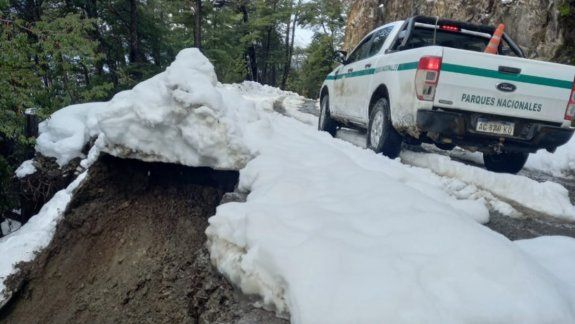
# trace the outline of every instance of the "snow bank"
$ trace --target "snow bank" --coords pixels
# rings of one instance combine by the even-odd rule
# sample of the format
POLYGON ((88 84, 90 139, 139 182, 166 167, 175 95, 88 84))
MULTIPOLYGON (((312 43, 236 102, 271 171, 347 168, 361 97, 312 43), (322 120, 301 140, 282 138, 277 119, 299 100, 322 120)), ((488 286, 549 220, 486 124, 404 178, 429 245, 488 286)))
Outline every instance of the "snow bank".
POLYGON ((572 176, 575 171, 575 136, 569 142, 562 146, 558 147, 555 153, 550 153, 544 150, 540 150, 536 153, 530 155, 525 167, 530 169, 534 169, 560 177, 572 176))
POLYGON ((71 199, 73 192, 82 182, 86 176, 86 172, 79 176, 66 188, 56 193, 53 198, 44 205, 38 214, 34 216, 23 226, 18 230, 0 239, 0 281, 0 309, 4 304, 10 298, 11 292, 5 290, 4 280, 16 271, 15 267, 16 263, 29 261, 35 258, 35 252, 44 248, 50 243, 56 228, 58 222, 71 199))
POLYGON ((180 51, 175 62, 162 73, 139 84, 131 90, 118 93, 110 102, 76 105, 67 107, 58 111, 48 120, 41 124, 36 150, 47 156, 56 157, 59 164, 64 165, 73 158, 82 156, 81 152, 90 139, 95 137, 102 138, 102 150, 119 157, 140 159, 146 161, 169 162, 195 166, 207 166, 219 169, 240 169, 254 154, 244 145, 243 132, 241 128, 245 124, 237 121, 248 121, 256 117, 252 108, 236 109, 244 103, 241 97, 226 93, 227 97, 223 98, 221 90, 216 88, 217 81, 213 66, 196 48, 180 51))
POLYGON ((431 323, 494 322, 519 322, 523 323, 568 322, 575 320, 572 299, 566 298, 556 278, 551 276, 507 239, 478 224, 464 214, 481 212, 470 208, 457 209, 452 206, 453 198, 436 196, 439 191, 425 183, 425 170, 407 167, 399 163, 331 138, 297 122, 278 116, 271 116, 273 128, 253 129, 253 138, 257 138, 260 154, 240 172, 240 190, 250 192, 246 203, 229 203, 219 207, 207 230, 211 255, 220 270, 245 292, 262 296, 265 304, 282 312, 290 311, 293 323, 374 323, 427 322, 431 323))
POLYGON ((546 236, 532 239, 514 241, 520 248, 537 261, 547 270, 561 281, 563 287, 567 287, 566 292, 570 293, 572 299, 575 299, 575 239, 570 237, 558 236, 546 236))
MULTIPOLYGON (((575 136, 569 142, 562 146, 558 147, 555 153, 550 153, 545 150, 540 150, 533 154, 530 154, 524 169, 534 170, 549 174, 555 177, 573 177, 575 174, 575 136)), ((458 159, 468 161, 480 165, 484 165, 482 153, 478 152, 470 152, 456 147, 453 151, 442 151, 441 154, 445 154, 458 159)), ((441 151, 433 145, 423 144, 426 150, 433 152, 441 151)))
POLYGON ((571 204, 568 191, 565 187, 553 182, 546 182, 540 183, 526 177, 508 174, 502 174, 490 172, 481 168, 471 167, 459 162, 451 160, 449 157, 436 154, 420 153, 406 151, 401 154, 402 160, 412 165, 428 168, 440 175, 455 178, 491 192, 504 200, 512 201, 530 209, 563 219, 575 220, 575 207, 571 204))

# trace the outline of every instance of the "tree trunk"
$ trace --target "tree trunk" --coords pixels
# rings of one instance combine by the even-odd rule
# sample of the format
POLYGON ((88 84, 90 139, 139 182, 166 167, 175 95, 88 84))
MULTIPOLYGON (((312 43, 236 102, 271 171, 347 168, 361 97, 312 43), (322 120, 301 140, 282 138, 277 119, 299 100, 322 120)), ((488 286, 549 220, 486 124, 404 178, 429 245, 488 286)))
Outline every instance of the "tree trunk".
MULTIPOLYGON (((105 49, 107 46, 98 27, 98 23, 96 21, 94 30, 89 32, 92 39, 98 42, 97 52, 103 54, 105 57, 106 53, 105 49)), ((98 5, 97 0, 89 0, 85 2, 85 6, 84 8, 86 12, 87 18, 93 19, 97 21, 98 17, 98 5)), ((99 59, 95 64, 95 70, 96 75, 101 76, 104 72, 103 67, 106 59, 99 59)))
POLYGON ((194 46, 198 48, 199 49, 201 49, 201 38, 202 32, 201 34, 202 22, 202 1, 200 0, 195 0, 195 15, 194 19, 195 23, 194 34, 194 46))
POLYGON ((298 0, 297 6, 294 15, 291 28, 291 41, 288 41, 288 37, 290 34, 289 29, 290 31, 290 25, 288 20, 287 30, 288 30, 286 38, 286 58, 282 78, 281 89, 285 89, 288 77, 291 70, 291 62, 293 57, 295 34, 295 30, 299 16, 299 9, 303 0, 298 0))
MULTIPOLYGON (((253 43, 248 47, 246 56, 247 60, 246 64, 249 72, 248 79, 252 81, 258 82, 258 71, 256 57, 256 51, 253 43)), ((245 2, 240 7, 240 11, 242 12, 243 18, 243 23, 247 26, 249 19, 248 11, 245 2)))
POLYGON ((271 26, 267 28, 266 37, 266 41, 263 54, 263 62, 262 75, 262 79, 263 83, 267 84, 271 84, 270 80, 271 80, 269 75, 268 74, 269 55, 270 51, 271 35, 272 30, 272 26, 271 26))
POLYGON ((143 56, 141 53, 139 36, 138 31, 138 13, 137 0, 130 0, 130 48, 129 59, 131 63, 140 63, 144 61, 143 56))
MULTIPOLYGON (((266 84, 271 84, 269 85, 275 84, 275 78, 273 81, 268 69, 270 57, 271 41, 272 32, 275 26, 272 24, 266 28, 266 39, 263 56, 262 80, 266 84)), ((277 1, 272 0, 272 3, 266 3, 271 6, 273 11, 275 12, 277 7, 277 1)))

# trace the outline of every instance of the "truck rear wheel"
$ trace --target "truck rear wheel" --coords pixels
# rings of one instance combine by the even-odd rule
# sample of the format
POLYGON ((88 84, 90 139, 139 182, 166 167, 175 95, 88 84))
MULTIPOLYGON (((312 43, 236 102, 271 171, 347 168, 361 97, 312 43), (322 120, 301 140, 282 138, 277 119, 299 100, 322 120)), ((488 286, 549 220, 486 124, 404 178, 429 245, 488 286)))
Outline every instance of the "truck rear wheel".
POLYGON ((501 173, 506 173, 515 174, 519 172, 523 167, 528 159, 529 153, 504 152, 499 154, 483 154, 483 158, 486 169, 490 171, 501 173))
POLYGON ((329 95, 325 94, 321 99, 320 112, 318 123, 318 130, 328 132, 331 136, 335 137, 337 129, 337 122, 331 118, 329 107, 329 95))
POLYGON ((371 110, 367 134, 367 147, 377 153, 381 153, 390 158, 396 158, 400 154, 402 140, 401 136, 394 128, 391 122, 390 112, 388 100, 385 98, 381 98, 375 102, 375 104, 371 110))

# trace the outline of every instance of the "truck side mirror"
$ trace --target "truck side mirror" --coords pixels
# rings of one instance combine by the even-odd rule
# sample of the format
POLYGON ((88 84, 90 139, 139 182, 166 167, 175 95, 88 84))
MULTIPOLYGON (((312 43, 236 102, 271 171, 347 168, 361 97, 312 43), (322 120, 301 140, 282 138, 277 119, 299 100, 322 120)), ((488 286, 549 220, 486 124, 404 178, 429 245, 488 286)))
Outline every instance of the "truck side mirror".
POLYGON ((334 53, 334 60, 337 62, 345 65, 346 61, 347 53, 346 51, 339 50, 334 53))

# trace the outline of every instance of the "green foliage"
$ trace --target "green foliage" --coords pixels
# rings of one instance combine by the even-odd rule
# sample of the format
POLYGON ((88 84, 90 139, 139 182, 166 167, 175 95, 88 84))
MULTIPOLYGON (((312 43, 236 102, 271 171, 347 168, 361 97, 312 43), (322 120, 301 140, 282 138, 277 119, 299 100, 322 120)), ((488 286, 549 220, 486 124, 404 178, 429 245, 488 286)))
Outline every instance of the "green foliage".
POLYGON ((238 34, 243 35, 243 28, 242 15, 235 8, 227 7, 219 9, 208 7, 206 16, 207 20, 204 24, 204 31, 205 35, 203 47, 203 52, 210 60, 214 65, 219 80, 224 83, 229 83, 240 82, 244 80, 247 74, 245 59, 246 38, 238 37, 238 34))
POLYGON ((339 0, 313 0, 303 4, 301 21, 301 25, 314 28, 320 33, 332 37, 332 45, 334 46, 338 45, 342 42, 344 34, 343 32, 346 21, 344 13, 345 9, 343 1, 339 0))
POLYGON ((561 17, 568 17, 571 13, 571 4, 567 1, 559 5, 559 12, 561 17))
POLYGON ((301 10, 302 14, 300 23, 309 28, 314 28, 316 32, 310 45, 303 52, 303 59, 297 64, 297 68, 290 76, 287 88, 310 98, 318 98, 320 88, 327 74, 335 67, 334 56, 334 52, 341 44, 343 40, 343 32, 345 25, 345 3, 340 0, 313 0, 303 4, 301 10))
POLYGON ((316 33, 310 45, 305 51, 306 57, 301 66, 289 81, 288 85, 288 89, 299 93, 307 97, 314 98, 318 98, 321 85, 327 75, 335 66, 333 59, 334 52, 332 46, 332 40, 330 36, 316 33))
POLYGON ((311 96, 315 95, 317 84, 331 66, 331 51, 341 42, 344 21, 342 0, 235 0, 203 1, 201 14, 189 7, 195 1, 167 0, 111 0, 106 2, 82 0, 74 1, 52 0, 0 0, 0 78, 0 133, 26 146, 33 142, 22 137, 24 119, 23 112, 28 108, 36 108, 41 116, 45 117, 61 107, 82 102, 108 100, 117 92, 133 87, 138 82, 164 70, 174 59, 179 50, 194 45, 194 20, 199 13, 202 17, 202 51, 213 62, 220 81, 228 83, 253 78, 257 81, 278 86, 289 75, 290 88, 311 96), (308 50, 294 49, 291 34, 295 25, 316 29, 319 35, 308 50), (298 63, 292 57, 296 52, 298 56, 298 63))

